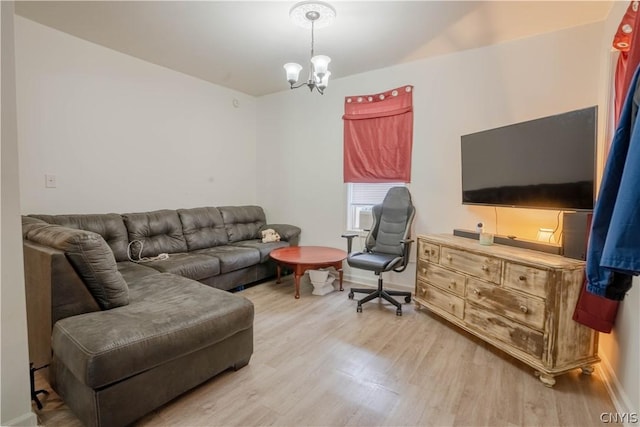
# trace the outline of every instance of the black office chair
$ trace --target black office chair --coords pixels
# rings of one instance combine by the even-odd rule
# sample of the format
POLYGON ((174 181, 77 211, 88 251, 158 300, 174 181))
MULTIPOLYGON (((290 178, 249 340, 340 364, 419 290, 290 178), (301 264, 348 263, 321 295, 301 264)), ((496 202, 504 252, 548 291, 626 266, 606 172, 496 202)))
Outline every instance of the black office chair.
POLYGON ((370 294, 357 302, 357 312, 362 312, 362 304, 376 298, 382 298, 396 306, 396 315, 402 316, 402 305, 391 296, 404 296, 407 303, 411 302, 411 292, 384 290, 383 285, 382 273, 390 271, 401 272, 405 270, 409 260, 411 243, 414 241, 410 239, 410 228, 414 218, 415 209, 412 203, 410 193, 406 187, 393 187, 387 193, 382 203, 373 207, 373 223, 365 241, 365 249, 361 252, 352 252, 352 239, 358 235, 350 232, 341 236, 348 239, 348 254, 347 261, 350 267, 372 271, 378 276, 378 289, 352 287, 348 295, 349 299, 354 299, 354 292, 370 294))

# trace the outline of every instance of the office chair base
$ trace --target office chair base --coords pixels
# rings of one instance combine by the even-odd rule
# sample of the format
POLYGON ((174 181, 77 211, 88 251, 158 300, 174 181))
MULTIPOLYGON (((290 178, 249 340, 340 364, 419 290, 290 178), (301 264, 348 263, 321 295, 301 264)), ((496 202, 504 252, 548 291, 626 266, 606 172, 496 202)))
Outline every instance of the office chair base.
POLYGON ((411 293, 406 291, 398 291, 384 290, 379 284, 378 289, 364 288, 351 288, 348 295, 349 299, 354 299, 354 292, 369 294, 367 296, 357 302, 357 307, 356 311, 361 314, 362 310, 362 304, 363 304, 376 298, 381 298, 396 306, 396 316, 402 316, 402 308, 401 303, 391 297, 394 296, 404 296, 406 304, 411 302, 411 293))

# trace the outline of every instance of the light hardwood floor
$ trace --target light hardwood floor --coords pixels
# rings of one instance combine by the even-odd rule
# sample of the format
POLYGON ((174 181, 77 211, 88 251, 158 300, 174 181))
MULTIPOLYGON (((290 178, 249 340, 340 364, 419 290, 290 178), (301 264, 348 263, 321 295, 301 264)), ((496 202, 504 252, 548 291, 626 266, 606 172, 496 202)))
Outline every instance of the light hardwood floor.
MULTIPOLYGON (((403 317, 396 316, 394 307, 386 303, 371 302, 363 305, 363 313, 356 313, 356 302, 347 299, 347 292, 336 292, 323 296, 313 296, 307 277, 302 282, 300 300, 293 299, 293 281, 290 275, 280 284, 270 282, 247 289, 240 293, 254 302, 256 310, 254 326, 254 353, 249 365, 236 372, 225 372, 137 421, 136 426, 256 426, 260 425, 299 426, 601 426, 600 413, 615 411, 598 371, 591 376, 582 375, 579 369, 559 377, 553 389, 545 387, 533 374, 532 369, 424 310, 415 309, 413 303, 403 305, 403 317)), ((47 406, 37 414, 43 426, 73 426, 81 424, 53 392, 43 398, 47 406)), ((47 387, 46 383, 39 377, 37 385, 47 387)))

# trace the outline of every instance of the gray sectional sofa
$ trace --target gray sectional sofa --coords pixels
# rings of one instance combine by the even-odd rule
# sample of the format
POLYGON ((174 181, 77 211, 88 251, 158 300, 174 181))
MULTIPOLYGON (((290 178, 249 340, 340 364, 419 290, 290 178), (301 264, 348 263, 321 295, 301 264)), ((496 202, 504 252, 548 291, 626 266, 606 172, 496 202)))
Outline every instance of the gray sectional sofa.
POLYGON ((25 275, 27 298, 30 360, 36 366, 50 365, 49 379, 52 386, 84 424, 94 426, 127 425, 184 392, 227 369, 239 369, 248 363, 253 351, 253 304, 244 297, 227 291, 273 276, 276 267, 269 257, 270 250, 298 243, 300 228, 284 224, 267 224, 264 212, 259 206, 226 206, 120 214, 53 215, 23 216, 25 275), (261 242, 261 230, 274 228, 281 237, 280 242, 261 242), (140 256, 145 262, 136 262, 140 256))

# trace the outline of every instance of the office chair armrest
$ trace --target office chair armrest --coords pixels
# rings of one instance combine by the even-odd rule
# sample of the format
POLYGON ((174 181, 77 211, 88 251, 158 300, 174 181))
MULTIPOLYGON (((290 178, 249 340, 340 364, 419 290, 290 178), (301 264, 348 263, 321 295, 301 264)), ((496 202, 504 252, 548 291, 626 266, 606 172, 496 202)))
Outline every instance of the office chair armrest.
POLYGON ((399 242, 403 245, 403 249, 405 258, 408 260, 411 245, 414 241, 414 239, 404 239, 399 242))
POLYGON ((350 254, 352 249, 352 244, 353 238, 358 236, 360 234, 356 233, 345 233, 340 236, 347 239, 347 243, 348 249, 347 253, 350 254))
POLYGON ((415 241, 412 239, 404 239, 399 242, 403 245, 403 259, 401 264, 399 268, 394 268, 393 271, 397 272, 401 272, 405 270, 409 262, 410 251, 411 243, 415 241))
POLYGON ((408 256, 409 254, 410 249, 411 245, 414 241, 414 239, 404 239, 399 242, 403 245, 403 249, 405 256, 408 256))

